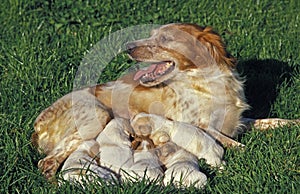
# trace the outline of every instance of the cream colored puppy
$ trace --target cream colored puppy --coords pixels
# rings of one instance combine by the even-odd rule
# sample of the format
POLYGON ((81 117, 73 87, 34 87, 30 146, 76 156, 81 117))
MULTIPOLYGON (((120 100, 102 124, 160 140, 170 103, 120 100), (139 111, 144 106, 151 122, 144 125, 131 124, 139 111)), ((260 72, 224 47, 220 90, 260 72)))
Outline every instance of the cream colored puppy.
POLYGON ((207 182, 207 178, 205 174, 200 171, 197 157, 183 149, 171 142, 168 142, 156 149, 156 153, 160 160, 164 165, 166 169, 165 174, 163 181, 165 185, 166 185, 172 182, 175 186, 179 187, 181 186, 188 187, 192 185, 198 188, 202 188, 207 182))
POLYGON ((99 147, 98 143, 94 140, 87 140, 82 143, 66 160, 63 165, 61 170, 62 178, 69 181, 82 183, 85 181, 92 181, 95 177, 99 177, 103 179, 108 181, 117 180, 118 176, 116 173, 109 169, 103 167, 99 165, 99 159, 98 155, 99 147))
MULTIPOLYGON (((196 156, 199 159, 205 159, 208 164, 215 167, 219 167, 222 163, 222 159, 224 152, 223 148, 210 136, 199 128, 192 125, 180 122, 172 121, 157 115, 142 113, 140 113, 131 120, 131 124, 136 135, 142 136, 146 136, 150 135, 150 138, 154 139, 167 139, 166 136, 169 136, 170 140, 182 148, 196 156), (161 136, 162 137, 157 136, 156 132, 160 132, 160 134, 165 134, 161 136)), ((180 156, 184 157, 184 154, 180 154, 180 156)), ((179 157, 176 158, 180 161, 179 157)), ((155 144, 155 140, 153 141, 155 144)))
POLYGON ((133 164, 133 152, 129 138, 131 128, 127 120, 119 118, 115 118, 110 121, 96 139, 96 141, 99 145, 99 151, 100 164, 118 173, 119 174, 120 169, 129 169, 133 164))
POLYGON ((127 173, 131 176, 128 177, 138 177, 136 178, 141 179, 144 177, 148 179, 153 180, 159 179, 163 177, 164 173, 163 174, 162 164, 159 160, 158 156, 155 154, 150 151, 152 150, 148 150, 147 145, 148 143, 145 141, 143 141, 141 146, 144 148, 141 150, 136 150, 134 154, 134 163, 127 173))

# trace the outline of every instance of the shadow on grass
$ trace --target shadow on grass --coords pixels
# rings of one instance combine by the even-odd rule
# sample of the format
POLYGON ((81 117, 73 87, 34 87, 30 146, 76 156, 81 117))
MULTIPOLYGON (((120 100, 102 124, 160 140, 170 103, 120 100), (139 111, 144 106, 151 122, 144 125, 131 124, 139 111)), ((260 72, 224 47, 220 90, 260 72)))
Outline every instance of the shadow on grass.
POLYGON ((279 93, 279 86, 285 81, 288 83, 290 83, 294 69, 284 62, 272 59, 260 60, 254 59, 250 59, 252 60, 240 61, 238 64, 237 69, 241 76, 246 79, 245 86, 245 93, 248 104, 252 107, 243 113, 245 117, 255 118, 276 117, 276 115, 270 115, 272 105, 275 101, 279 93))

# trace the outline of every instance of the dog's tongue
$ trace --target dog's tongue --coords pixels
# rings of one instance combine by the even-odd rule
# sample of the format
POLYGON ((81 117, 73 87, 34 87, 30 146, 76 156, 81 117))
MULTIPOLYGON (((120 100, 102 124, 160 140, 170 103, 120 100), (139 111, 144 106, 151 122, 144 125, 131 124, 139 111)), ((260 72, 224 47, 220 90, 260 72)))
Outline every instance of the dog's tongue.
POLYGON ((150 65, 146 70, 141 70, 137 71, 137 72, 134 77, 134 79, 135 81, 139 79, 144 75, 148 73, 151 73, 152 72, 156 69, 157 65, 158 64, 154 64, 150 65))

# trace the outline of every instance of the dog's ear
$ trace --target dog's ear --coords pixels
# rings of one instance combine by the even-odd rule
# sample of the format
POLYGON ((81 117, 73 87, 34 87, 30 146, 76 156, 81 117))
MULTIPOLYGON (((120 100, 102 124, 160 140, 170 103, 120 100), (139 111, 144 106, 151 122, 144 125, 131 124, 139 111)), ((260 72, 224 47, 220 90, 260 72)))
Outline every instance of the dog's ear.
POLYGON ((184 31, 195 37, 201 44, 207 48, 214 61, 221 67, 230 68, 230 69, 235 68, 236 64, 236 59, 231 55, 227 52, 225 45, 221 38, 219 34, 214 31, 211 27, 202 27, 195 24, 178 24, 179 29, 184 31))
POLYGON ((231 55, 227 52, 226 47, 219 34, 214 31, 211 27, 206 27, 204 28, 198 28, 198 32, 196 36, 196 37, 200 42, 206 46, 217 63, 218 65, 222 66, 226 66, 230 68, 234 68, 236 65, 236 59, 231 55))

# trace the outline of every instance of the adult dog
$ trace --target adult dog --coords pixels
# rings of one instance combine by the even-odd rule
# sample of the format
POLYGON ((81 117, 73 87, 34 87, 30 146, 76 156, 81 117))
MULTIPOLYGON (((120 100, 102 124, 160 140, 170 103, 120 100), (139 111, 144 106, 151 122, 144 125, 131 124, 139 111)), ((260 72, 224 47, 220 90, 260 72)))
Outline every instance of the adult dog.
MULTIPOLYGON (((168 24, 152 31, 150 38, 130 43, 127 46, 130 57, 137 61, 149 63, 149 67, 126 75, 115 82, 111 82, 75 91, 61 98, 39 115, 35 122, 35 132, 32 137, 34 144, 38 146, 39 150, 47 155, 44 159, 40 160, 39 167, 47 178, 51 178, 67 157, 71 154, 85 141, 94 141, 112 119, 119 118, 134 122, 131 129, 125 130, 126 132, 118 138, 106 141, 104 137, 98 138, 106 142, 103 148, 111 143, 118 147, 118 141, 124 137, 128 138, 132 143, 129 148, 137 149, 142 141, 147 141, 149 145, 156 147, 158 143, 151 131, 155 131, 155 123, 149 124, 153 115, 156 115, 154 121, 165 119, 167 123, 171 121, 188 124, 188 126, 175 127, 178 134, 187 129, 202 131, 196 140, 200 144, 195 144, 193 149, 184 148, 184 143, 172 136, 172 124, 168 124, 167 134, 175 144, 176 150, 183 148, 195 155, 201 157, 199 153, 209 152, 204 145, 210 144, 212 140, 204 140, 212 137, 224 146, 239 146, 240 144, 232 139, 242 125, 253 124, 257 127, 267 128, 271 126, 277 126, 288 122, 287 120, 273 119, 260 120, 248 119, 241 119, 241 114, 248 106, 245 101, 242 83, 235 71, 236 61, 226 50, 220 36, 209 27, 202 27, 191 24, 168 24), (136 124, 137 120, 142 122, 142 125, 136 124), (206 139, 204 132, 208 134, 206 139)), ((211 157, 204 154, 207 160, 211 157)), ((114 127, 118 132, 120 127, 114 127)), ((219 149, 218 154, 224 154, 219 149)))

